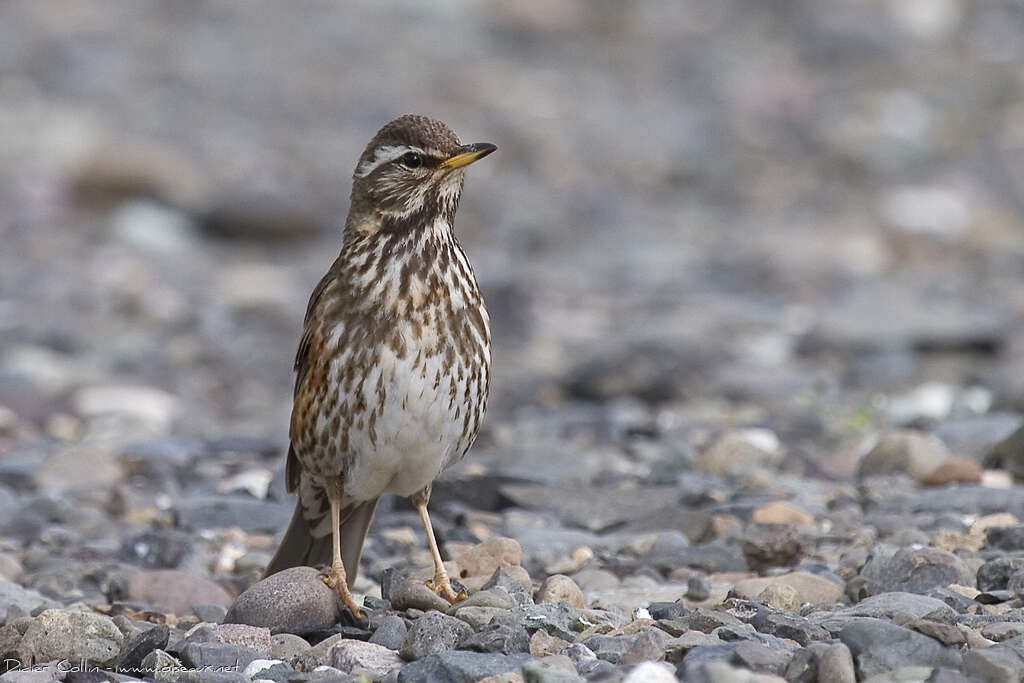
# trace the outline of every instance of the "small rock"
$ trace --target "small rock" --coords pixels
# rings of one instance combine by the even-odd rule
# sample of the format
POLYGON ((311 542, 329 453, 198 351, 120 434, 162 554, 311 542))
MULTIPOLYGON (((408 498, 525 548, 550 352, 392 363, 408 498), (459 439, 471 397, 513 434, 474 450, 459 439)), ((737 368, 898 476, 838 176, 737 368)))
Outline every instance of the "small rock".
POLYGON ((805 647, 814 641, 830 640, 831 634, 823 627, 813 623, 803 616, 762 606, 751 619, 750 623, 758 632, 794 641, 805 647))
POLYGON ((262 657, 260 653, 252 649, 227 643, 209 642, 189 642, 180 651, 181 660, 184 664, 195 669, 206 668, 224 670, 240 671, 251 662, 262 657))
POLYGON ((296 635, 289 633, 282 633, 271 636, 272 647, 271 652, 271 658, 282 660, 292 665, 297 656, 311 649, 310 644, 304 639, 296 635))
POLYGON ((453 649, 459 642, 473 633, 472 628, 465 622, 437 611, 431 610, 418 619, 409 630, 399 651, 400 655, 407 660, 417 660, 429 655, 453 649))
POLYGON ((165 625, 158 625, 151 628, 138 631, 124 640, 117 660, 119 668, 123 670, 140 667, 145 657, 154 650, 166 648, 169 638, 169 628, 165 625))
POLYGON ((178 570, 146 570, 135 574, 130 580, 128 587, 128 595, 129 599, 152 605, 165 607, 175 614, 180 615, 190 614, 194 605, 211 604, 227 606, 231 604, 232 597, 222 586, 208 579, 178 570))
POLYGON ((514 566, 510 567, 497 569, 485 583, 481 586, 481 590, 487 590, 497 587, 505 590, 515 603, 519 605, 532 604, 532 579, 523 567, 514 566))
POLYGON ((803 525, 810 525, 814 523, 814 516, 801 508, 787 501, 776 501, 760 506, 754 510, 751 519, 753 523, 760 524, 803 525))
POLYGON ((484 678, 510 672, 518 672, 530 656, 526 654, 505 655, 496 653, 481 653, 462 651, 447 651, 430 655, 404 666, 398 675, 397 683, 422 683, 428 681, 435 681, 449 683, 475 683, 484 678))
POLYGON ((850 620, 839 633, 839 639, 851 649, 861 676, 867 677, 904 666, 946 666, 959 669, 961 661, 960 653, 955 649, 946 647, 932 638, 883 620, 866 617, 857 617, 850 620))
POLYGON ((1024 550, 1024 525, 1014 524, 1013 525, 985 528, 984 535, 985 540, 984 547, 997 550, 1008 551, 1019 551, 1024 550))
POLYGON ((862 569, 860 575, 866 596, 889 592, 927 593, 931 589, 953 584, 970 585, 974 584, 974 575, 961 559, 952 553, 936 548, 900 548, 894 553, 879 552, 876 545, 876 552, 862 569))
POLYGON ((936 639, 946 645, 960 645, 966 643, 966 638, 963 632, 954 625, 928 619, 919 619, 907 623, 906 626, 912 629, 936 639))
POLYGON ((258 659, 252 661, 247 665, 242 673, 248 680, 269 680, 278 683, 286 683, 294 675, 295 671, 293 667, 284 661, 275 659, 258 659))
POLYGON ((542 629, 539 629, 530 636, 529 647, 530 654, 536 657, 542 657, 555 654, 559 654, 566 648, 570 646, 570 642, 549 634, 542 629))
POLYGON ((461 578, 476 576, 491 576, 496 569, 521 565, 522 550, 518 542, 514 539, 501 537, 492 537, 476 545, 462 550, 456 554, 455 561, 459 568, 461 578))
POLYGON ((928 596, 902 592, 890 592, 872 596, 846 608, 813 616, 822 626, 833 632, 837 632, 854 617, 871 617, 876 619, 910 621, 922 618, 951 624, 956 618, 956 612, 942 600, 928 596))
POLYGON ((852 654, 848 646, 841 642, 830 644, 818 659, 818 673, 817 680, 832 683, 856 683, 856 674, 852 654))
POLYGON ((1024 635, 1024 623, 1016 622, 997 622, 995 623, 985 624, 981 629, 982 636, 994 642, 1001 642, 1024 635))
POLYGON ((920 482, 943 464, 950 456, 943 442, 914 430, 891 431, 882 435, 876 444, 858 463, 857 474, 860 478, 898 473, 907 473, 920 482))
POLYGON ((795 612, 799 611, 801 605, 800 596, 797 590, 791 586, 784 584, 777 583, 767 585, 756 598, 758 601, 777 609, 791 612, 795 612))
POLYGON ((662 664, 651 662, 642 662, 631 670, 623 680, 622 683, 678 683, 678 680, 669 668, 662 664))
POLYGON ((496 586, 486 590, 482 590, 472 594, 467 599, 453 605, 449 611, 450 613, 466 607, 481 607, 503 609, 510 609, 517 604, 505 589, 496 586))
POLYGON ((177 681, 180 675, 185 671, 186 667, 182 662, 165 651, 161 649, 151 651, 143 660, 142 665, 143 672, 153 672, 153 677, 157 680, 170 682, 177 681))
POLYGON ((557 574, 546 578, 537 591, 535 598, 535 603, 544 603, 564 601, 572 607, 579 609, 584 608, 584 600, 582 591, 570 577, 563 575, 557 574))
POLYGON ((0 580, 0 615, 3 615, 3 622, 7 622, 9 608, 14 607, 19 608, 25 613, 31 613, 40 607, 57 607, 55 602, 35 590, 25 588, 18 584, 7 580, 0 580))
POLYGON ((706 577, 698 576, 691 576, 687 581, 687 586, 686 597, 691 600, 701 602, 708 599, 710 595, 710 585, 706 577))
POLYGON ((971 483, 981 483, 983 468, 976 460, 963 456, 952 456, 920 480, 922 483, 929 486, 943 486, 949 484, 966 482, 971 483))
POLYGON ((398 588, 391 595, 392 608, 399 611, 411 609, 445 611, 452 607, 446 600, 425 585, 422 580, 409 578, 402 582, 398 588))
POLYGON ((176 397, 164 391, 152 387, 138 386, 86 386, 76 391, 71 400, 73 409, 80 416, 90 418, 107 415, 118 415, 132 418, 151 425, 159 431, 166 431, 180 412, 180 406, 176 397))
POLYGON ((475 630, 479 630, 491 622, 494 618, 504 614, 508 611, 502 608, 469 606, 459 608, 454 615, 471 626, 475 630))
MULTIPOLYGON (((983 564, 977 571, 977 588, 982 591, 1005 590, 1008 586, 1010 577, 1016 572, 1024 568, 1024 557, 997 557, 983 564)), ((967 585, 973 585, 974 581, 960 581, 967 585)))
POLYGON ((322 666, 328 666, 331 659, 331 651, 334 646, 346 639, 344 634, 338 633, 322 640, 314 646, 307 649, 297 654, 291 662, 296 670, 302 672, 311 672, 322 666))
POLYGON ((537 660, 529 660, 523 663, 521 671, 524 683, 584 683, 585 679, 577 674, 570 661, 568 670, 554 662, 537 660))
POLYGON ((732 656, 732 662, 750 670, 762 673, 780 674, 784 672, 792 656, 792 651, 776 648, 755 641, 742 641, 737 644, 732 656))
POLYGON ((751 527, 740 543, 748 566, 756 571, 764 571, 776 567, 790 567, 797 564, 809 550, 809 543, 794 526, 776 526, 751 527))
POLYGON ((518 624, 492 623, 465 638, 458 645, 459 649, 483 652, 500 652, 508 654, 528 651, 529 647, 530 637, 526 630, 518 624))
POLYGON ((331 651, 331 665, 343 671, 349 672, 364 671, 374 678, 383 677, 393 670, 401 667, 404 663, 401 657, 393 650, 377 644, 352 640, 343 640, 335 645, 331 651))
POLYGON ((84 660, 95 666, 108 667, 115 664, 125 637, 110 618, 104 615, 70 610, 48 609, 37 616, 28 628, 19 645, 19 659, 27 664, 67 659, 73 661, 84 660))
POLYGON ((1024 675, 1024 659, 1021 655, 1020 651, 1005 644, 999 644, 981 649, 971 649, 963 654, 963 673, 986 682, 1020 681, 1024 675))
POLYGON ((646 661, 657 661, 664 659, 667 639, 664 632, 659 629, 646 628, 637 632, 636 637, 627 650, 623 652, 619 660, 623 665, 631 665, 646 661))
POLYGON ((272 649, 271 635, 268 628, 235 623, 219 624, 213 630, 214 641, 236 645, 254 650, 264 657, 270 657, 272 649))
POLYGON ((768 578, 755 578, 739 580, 733 587, 733 592, 749 599, 756 599, 765 588, 771 585, 786 586, 795 590, 801 604, 808 603, 816 605, 825 605, 837 603, 843 600, 844 592, 842 587, 831 581, 818 575, 803 571, 796 571, 774 577, 768 578))
POLYGON ((746 476, 755 468, 771 465, 779 461, 782 456, 777 435, 767 430, 751 430, 728 431, 698 455, 694 464, 695 469, 712 474, 746 476))
POLYGON ((383 646, 393 650, 398 650, 408 631, 408 627, 403 619, 396 615, 386 615, 380 619, 380 621, 369 641, 371 643, 383 646))
POLYGON ((231 605, 224 619, 225 623, 247 624, 269 628, 271 633, 287 633, 302 635, 329 628, 339 619, 340 607, 337 593, 323 583, 319 570, 309 567, 294 567, 275 574, 249 587, 231 605))

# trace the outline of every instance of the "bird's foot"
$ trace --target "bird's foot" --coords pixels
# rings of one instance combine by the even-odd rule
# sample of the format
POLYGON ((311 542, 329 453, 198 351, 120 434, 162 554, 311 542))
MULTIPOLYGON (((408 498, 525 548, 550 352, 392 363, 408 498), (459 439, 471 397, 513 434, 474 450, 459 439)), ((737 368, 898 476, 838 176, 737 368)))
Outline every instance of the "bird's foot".
POLYGON ((355 619, 359 620, 363 618, 363 614, 356 602, 347 584, 347 577, 343 565, 337 564, 333 564, 323 570, 322 579, 325 584, 329 587, 337 590, 342 601, 349 609, 355 619))
POLYGON ((451 604, 458 603, 468 598, 467 594, 464 589, 456 592, 452 586, 449 578, 447 574, 437 573, 433 580, 428 580, 425 585, 432 591, 436 593, 445 599, 451 604))

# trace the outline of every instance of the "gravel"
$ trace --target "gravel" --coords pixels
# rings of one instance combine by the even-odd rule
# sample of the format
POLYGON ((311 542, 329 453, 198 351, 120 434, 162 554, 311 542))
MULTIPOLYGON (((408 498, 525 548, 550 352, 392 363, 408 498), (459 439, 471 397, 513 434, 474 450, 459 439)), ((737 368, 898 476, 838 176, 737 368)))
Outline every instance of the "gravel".
POLYGON ((4 8, 0 152, 0 652, 4 680, 326 680, 561 681, 1000 681, 1024 677, 1024 307, 1020 109, 1021 13, 998 3, 918 2, 676 3, 508 3, 346 7, 196 2, 186 12, 83 0, 71 9, 24 1, 4 8), (354 587, 367 618, 356 625, 312 567, 260 578, 293 508, 284 477, 294 350, 308 294, 337 251, 353 161, 378 125, 411 107, 446 120, 467 139, 493 139, 502 151, 470 174, 457 225, 489 303, 495 337, 494 384, 481 436, 468 457, 435 482, 430 512, 449 571, 469 597, 452 606, 424 585, 433 574, 418 516, 404 501, 382 498, 354 587), (64 671, 63 660, 102 670, 64 671))

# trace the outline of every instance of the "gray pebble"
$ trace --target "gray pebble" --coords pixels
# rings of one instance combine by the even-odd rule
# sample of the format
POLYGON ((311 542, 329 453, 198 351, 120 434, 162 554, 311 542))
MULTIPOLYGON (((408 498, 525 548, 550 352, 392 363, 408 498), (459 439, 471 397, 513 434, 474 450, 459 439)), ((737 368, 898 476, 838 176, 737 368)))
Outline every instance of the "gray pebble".
POLYGON ((391 671, 401 667, 404 663, 401 657, 393 650, 383 646, 372 643, 353 640, 343 640, 335 645, 331 651, 331 665, 340 670, 354 673, 358 671, 365 672, 375 679, 382 677, 391 671))
POLYGON ((437 611, 431 610, 418 619, 409 630, 403 641, 399 651, 402 657, 407 660, 417 660, 429 655, 454 649, 458 643, 472 634, 473 630, 469 625, 460 620, 437 611))
POLYGON ((451 606, 445 599, 427 587, 422 580, 407 579, 392 593, 390 598, 393 609, 400 611, 412 608, 426 611, 430 610, 447 611, 451 606))
POLYGON ((494 623, 479 630, 460 641, 458 645, 459 649, 481 652, 499 652, 508 654, 525 652, 529 651, 530 637, 526 629, 518 625, 494 623))
POLYGON ((378 626, 369 640, 369 642, 395 650, 399 649, 408 631, 408 628, 403 618, 396 615, 386 615, 380 619, 378 626))
POLYGON ((51 609, 43 612, 34 619, 21 640, 19 647, 19 659, 25 664, 66 659, 73 661, 85 660, 94 666, 107 667, 115 663, 125 638, 110 618, 99 614, 76 611, 51 609))
POLYGON ((850 620, 839 633, 840 640, 849 647, 855 659, 860 675, 865 677, 888 671, 903 666, 926 665, 959 668, 962 655, 954 648, 948 648, 932 638, 884 620, 866 617, 857 617, 850 620))
POLYGON ((236 669, 240 672, 253 660, 262 658, 260 653, 250 648, 226 643, 217 643, 213 642, 197 643, 193 642, 185 645, 181 650, 180 655, 183 663, 193 668, 216 668, 221 670, 236 669))
POLYGON ((318 570, 308 567, 294 567, 275 574, 251 586, 234 601, 224 619, 224 623, 235 623, 266 627, 273 633, 287 633, 302 635, 329 628, 338 620, 340 608, 337 592, 325 585, 318 570))
POLYGON ((153 650, 166 648, 169 640, 169 628, 165 625, 159 625, 138 632, 124 639, 118 658, 118 666, 123 669, 135 668, 141 666, 143 659, 153 650))
POLYGON ((474 683, 489 676, 520 671, 523 664, 532 658, 527 654, 506 655, 495 653, 482 653, 453 650, 430 655, 409 664, 402 668, 397 678, 397 683, 423 683, 427 682, 462 683, 474 683))

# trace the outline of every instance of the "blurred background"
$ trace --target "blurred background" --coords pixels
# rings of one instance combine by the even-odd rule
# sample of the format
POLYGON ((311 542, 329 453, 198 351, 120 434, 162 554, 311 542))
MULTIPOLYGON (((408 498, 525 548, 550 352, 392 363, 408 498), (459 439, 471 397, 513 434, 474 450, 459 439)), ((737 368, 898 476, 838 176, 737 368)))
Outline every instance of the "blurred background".
POLYGON ((308 295, 339 249, 352 169, 367 140, 389 119, 409 111, 441 118, 466 141, 494 141, 501 151, 470 171, 456 227, 486 292, 496 335, 494 398, 482 437, 462 471, 479 474, 503 461, 506 474, 608 480, 692 462, 692 450, 725 428, 754 427, 762 443, 784 454, 782 470, 816 478, 849 478, 862 435, 887 426, 924 426, 964 453, 1013 431, 1024 411, 1024 46, 1024 5, 1017 0, 708 0, 460 2, 359 2, 6 0, 0 9, 0 474, 9 487, 100 496, 107 510, 132 510, 131 477, 146 481, 160 510, 174 497, 236 491, 279 499, 291 397, 291 364, 308 295))

